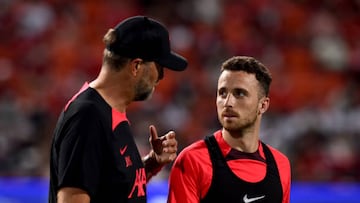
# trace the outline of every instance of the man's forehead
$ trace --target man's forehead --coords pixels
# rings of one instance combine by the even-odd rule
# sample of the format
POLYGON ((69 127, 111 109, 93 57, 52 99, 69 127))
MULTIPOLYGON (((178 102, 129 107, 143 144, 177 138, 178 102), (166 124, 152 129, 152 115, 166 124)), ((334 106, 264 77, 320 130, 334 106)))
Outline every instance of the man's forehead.
POLYGON ((255 74, 244 72, 246 71, 232 71, 226 70, 228 71, 223 71, 220 76, 218 82, 218 89, 225 88, 230 90, 231 89, 244 89, 250 91, 253 89, 257 91, 258 86, 259 88, 259 83, 256 78, 255 74))
POLYGON ((257 81, 254 73, 248 73, 244 71, 236 71, 224 70, 220 75, 218 82, 220 83, 237 82, 248 82, 252 83, 257 81))

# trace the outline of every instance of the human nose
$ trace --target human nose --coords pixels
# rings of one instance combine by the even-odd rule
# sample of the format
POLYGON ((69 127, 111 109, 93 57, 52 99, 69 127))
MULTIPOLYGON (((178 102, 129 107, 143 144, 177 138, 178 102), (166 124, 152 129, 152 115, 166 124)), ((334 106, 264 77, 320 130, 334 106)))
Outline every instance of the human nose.
POLYGON ((164 74, 164 67, 163 67, 159 64, 157 63, 155 64, 158 72, 158 81, 157 79, 158 83, 162 78, 163 80, 164 74))
POLYGON ((233 96, 232 98, 231 94, 227 94, 224 101, 224 106, 232 106, 233 104, 233 96))

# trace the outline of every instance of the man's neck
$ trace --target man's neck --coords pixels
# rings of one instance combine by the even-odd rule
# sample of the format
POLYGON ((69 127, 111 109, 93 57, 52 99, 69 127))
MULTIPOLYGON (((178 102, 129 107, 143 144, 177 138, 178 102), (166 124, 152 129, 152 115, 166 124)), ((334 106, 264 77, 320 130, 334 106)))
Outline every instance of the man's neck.
POLYGON ((131 97, 132 97, 131 85, 130 84, 125 78, 123 80, 119 78, 123 77, 120 75, 116 77, 112 74, 102 72, 99 75, 96 79, 89 84, 89 86, 97 91, 110 106, 120 112, 125 112, 125 111, 127 107, 132 101, 131 97))
POLYGON ((232 132, 225 129, 222 129, 222 134, 223 138, 231 147, 231 148, 235 149, 239 151, 250 153, 256 152, 259 146, 259 138, 258 133, 252 132, 232 132))

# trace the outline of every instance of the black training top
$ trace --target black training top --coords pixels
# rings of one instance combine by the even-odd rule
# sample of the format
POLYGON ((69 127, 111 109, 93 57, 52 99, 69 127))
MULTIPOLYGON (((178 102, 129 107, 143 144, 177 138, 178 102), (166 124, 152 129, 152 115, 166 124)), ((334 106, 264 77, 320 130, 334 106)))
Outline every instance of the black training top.
POLYGON ((121 203, 146 202, 146 176, 144 166, 130 130, 130 126, 125 114, 112 109, 97 92, 86 84, 69 102, 60 116, 55 129, 51 149, 49 203, 56 203, 57 193, 62 187, 71 187, 80 188, 86 191, 89 195, 91 199, 91 203, 121 203))
POLYGON ((231 170, 227 164, 214 137, 215 136, 206 136, 205 141, 208 148, 214 171, 211 185, 207 194, 201 201, 203 203, 222 202, 245 203, 282 203, 282 188, 276 163, 270 150, 266 145, 261 142, 266 159, 267 169, 265 178, 261 181, 256 183, 251 183, 238 178, 231 170))

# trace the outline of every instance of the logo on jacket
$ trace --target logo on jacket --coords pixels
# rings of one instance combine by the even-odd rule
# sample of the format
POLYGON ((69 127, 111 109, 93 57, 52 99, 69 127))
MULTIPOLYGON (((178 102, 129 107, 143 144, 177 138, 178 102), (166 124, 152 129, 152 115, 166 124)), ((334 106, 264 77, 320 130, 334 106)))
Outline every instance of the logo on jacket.
POLYGON ((254 202, 258 200, 262 199, 266 196, 265 195, 257 197, 249 198, 248 197, 246 193, 243 198, 244 203, 249 203, 254 202))
POLYGON ((146 178, 145 168, 141 168, 136 170, 136 174, 135 181, 134 181, 132 189, 129 195, 128 194, 128 198, 132 198, 134 194, 137 197, 145 196, 146 178), (136 190, 137 188, 137 193, 135 192, 136 190))
POLYGON ((126 145, 122 148, 120 148, 120 154, 123 155, 124 155, 127 149, 127 145, 126 145))

